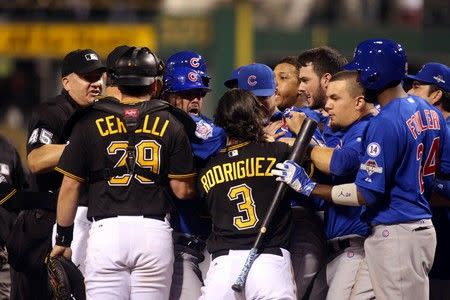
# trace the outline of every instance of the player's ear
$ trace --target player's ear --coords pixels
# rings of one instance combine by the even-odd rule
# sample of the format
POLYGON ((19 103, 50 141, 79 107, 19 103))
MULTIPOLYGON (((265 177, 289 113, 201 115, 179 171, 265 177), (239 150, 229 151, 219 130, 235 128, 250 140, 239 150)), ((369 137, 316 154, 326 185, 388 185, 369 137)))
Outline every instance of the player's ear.
POLYGON ((327 87, 329 82, 332 77, 333 76, 329 73, 324 73, 326 74, 323 74, 320 80, 321 81, 321 85, 325 88, 327 87))
POLYGON ((430 94, 431 104, 434 105, 439 101, 440 101, 443 96, 443 94, 442 90, 439 89, 435 91, 430 94))
POLYGON ((362 95, 355 97, 355 109, 360 110, 362 110, 366 103, 365 99, 363 95, 362 95))
POLYGON ((68 77, 70 76, 70 74, 62 78, 62 85, 65 90, 68 91, 70 90, 70 81, 68 77))

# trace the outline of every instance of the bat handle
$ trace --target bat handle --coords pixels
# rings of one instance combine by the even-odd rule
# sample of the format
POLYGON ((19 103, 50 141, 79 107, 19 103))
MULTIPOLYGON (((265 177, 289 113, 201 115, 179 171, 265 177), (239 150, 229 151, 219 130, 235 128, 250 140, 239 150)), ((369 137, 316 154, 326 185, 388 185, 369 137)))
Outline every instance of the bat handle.
POLYGON ((258 252, 257 248, 252 248, 250 251, 245 263, 242 269, 240 274, 233 285, 232 284, 232 289, 237 292, 242 292, 243 289, 248 275, 251 267, 258 255, 257 250, 258 252))

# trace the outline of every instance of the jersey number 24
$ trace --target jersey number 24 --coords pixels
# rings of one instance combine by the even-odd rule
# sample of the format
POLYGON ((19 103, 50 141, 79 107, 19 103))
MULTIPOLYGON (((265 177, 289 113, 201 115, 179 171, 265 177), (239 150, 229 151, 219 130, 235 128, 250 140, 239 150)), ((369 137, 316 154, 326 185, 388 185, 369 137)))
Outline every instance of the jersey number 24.
POLYGON ((416 158, 419 163, 419 171, 418 176, 420 187, 420 193, 424 193, 424 184, 423 177, 433 175, 433 177, 435 173, 438 165, 438 152, 440 144, 440 140, 439 137, 434 138, 428 154, 425 161, 425 163, 422 167, 422 160, 424 149, 424 144, 420 143, 417 148, 417 154, 416 158))

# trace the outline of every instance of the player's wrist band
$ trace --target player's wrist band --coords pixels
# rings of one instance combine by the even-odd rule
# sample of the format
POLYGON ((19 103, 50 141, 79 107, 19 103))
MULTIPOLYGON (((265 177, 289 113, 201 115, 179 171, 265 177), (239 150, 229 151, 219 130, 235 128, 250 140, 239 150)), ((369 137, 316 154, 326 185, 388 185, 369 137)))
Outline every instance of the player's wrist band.
POLYGON ((59 246, 68 247, 70 247, 73 237, 73 231, 74 225, 68 226, 62 226, 58 224, 57 225, 56 242, 55 244, 59 246))

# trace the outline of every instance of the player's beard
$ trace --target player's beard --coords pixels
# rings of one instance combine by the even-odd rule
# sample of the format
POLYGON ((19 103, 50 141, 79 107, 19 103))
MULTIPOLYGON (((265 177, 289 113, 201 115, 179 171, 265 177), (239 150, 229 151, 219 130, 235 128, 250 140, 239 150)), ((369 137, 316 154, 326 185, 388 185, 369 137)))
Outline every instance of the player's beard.
POLYGON ((326 100, 326 92, 320 87, 318 87, 314 96, 312 96, 313 100, 309 108, 314 110, 316 109, 320 109, 324 108, 326 100))

